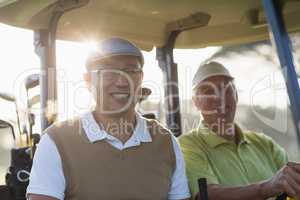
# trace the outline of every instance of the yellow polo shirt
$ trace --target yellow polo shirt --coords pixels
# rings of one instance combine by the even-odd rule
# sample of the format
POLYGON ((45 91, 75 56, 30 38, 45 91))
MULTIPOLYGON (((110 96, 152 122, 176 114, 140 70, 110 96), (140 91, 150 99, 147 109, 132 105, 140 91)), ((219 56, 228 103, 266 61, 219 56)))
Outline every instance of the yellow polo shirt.
POLYGON ((179 140, 186 164, 188 178, 191 191, 194 197, 198 191, 198 186, 197 179, 203 177, 207 178, 208 184, 219 184, 225 186, 242 186, 268 179, 274 175, 281 167, 287 163, 287 154, 282 148, 269 137, 261 133, 241 131, 241 129, 237 127, 236 132, 239 138, 239 145, 218 136, 207 128, 202 126, 197 129, 195 129, 186 134, 182 135, 179 140))

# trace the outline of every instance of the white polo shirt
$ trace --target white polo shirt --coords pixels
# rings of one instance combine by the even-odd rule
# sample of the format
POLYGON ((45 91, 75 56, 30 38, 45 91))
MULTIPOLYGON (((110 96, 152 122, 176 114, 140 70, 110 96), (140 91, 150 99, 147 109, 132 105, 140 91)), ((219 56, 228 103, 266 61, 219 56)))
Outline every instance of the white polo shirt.
MULTIPOLYGON (((64 193, 66 185, 65 179, 62 167, 62 161, 56 146, 48 134, 44 134, 42 137, 35 154, 31 171, 29 185, 27 189, 27 194, 39 194, 53 197, 62 200, 64 199, 64 193)), ((124 144, 117 138, 109 134, 100 128, 91 112, 82 115, 80 119, 84 130, 88 138, 91 143, 101 140, 104 140, 117 149, 122 150, 140 145, 141 143, 152 142, 152 139, 146 125, 146 121, 137 113, 137 124, 133 134, 125 144, 124 144)), ((173 146, 176 158, 176 167, 172 177, 170 190, 168 194, 168 199, 174 200, 181 199, 185 199, 190 197, 190 193, 186 176, 184 159, 176 138, 172 135, 173 146)))

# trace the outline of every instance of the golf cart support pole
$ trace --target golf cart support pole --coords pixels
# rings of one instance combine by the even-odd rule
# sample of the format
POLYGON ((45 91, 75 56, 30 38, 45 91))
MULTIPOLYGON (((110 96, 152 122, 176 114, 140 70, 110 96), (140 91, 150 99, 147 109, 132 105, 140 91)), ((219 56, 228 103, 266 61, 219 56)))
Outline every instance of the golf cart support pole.
POLYGON ((178 80, 177 65, 174 61, 173 55, 173 51, 177 37, 181 32, 205 26, 207 25, 211 17, 208 13, 198 12, 184 18, 169 22, 166 27, 167 36, 167 40, 164 46, 156 49, 156 58, 163 73, 164 83, 164 88, 166 120, 167 127, 170 129, 175 136, 180 136, 182 132, 181 118, 180 109, 180 103, 178 85, 178 80))
POLYGON ((286 85, 290 101, 293 118, 298 139, 298 143, 300 146, 300 93, 298 81, 293 61, 293 57, 290 46, 291 46, 288 33, 287 33, 282 14, 282 6, 283 6, 279 0, 263 0, 265 11, 269 26, 269 29, 273 36, 277 51, 286 85))
POLYGON ((157 48, 157 59, 159 63, 159 66, 163 72, 165 97, 166 119, 166 123, 168 127, 172 132, 175 136, 179 136, 182 130, 181 125, 180 104, 178 86, 178 80, 177 65, 174 61, 173 56, 173 50, 175 43, 177 37, 180 31, 172 31, 170 35, 165 46, 161 48, 157 48))
POLYGON ((57 117, 58 108, 57 99, 57 92, 56 69, 56 33, 59 20, 64 13, 71 10, 76 8, 81 7, 87 4, 89 0, 65 0, 63 1, 57 1, 56 9, 52 14, 52 18, 51 18, 47 29, 35 30, 34 35, 34 42, 35 50, 37 54, 40 58, 41 63, 40 84, 41 122, 41 128, 42 132, 45 129, 55 121, 57 117))
MULTIPOLYGON (((61 14, 57 14, 53 16, 50 24, 49 29, 43 30, 39 30, 34 32, 34 40, 35 48, 36 52, 40 58, 41 64, 40 82, 41 110, 41 130, 46 129, 51 123, 48 117, 49 102, 55 103, 50 106, 55 106, 57 100, 56 81, 56 57, 55 55, 56 51, 55 47, 56 43, 56 31, 58 20, 61 14)), ((54 116, 52 119, 55 120, 54 116)))

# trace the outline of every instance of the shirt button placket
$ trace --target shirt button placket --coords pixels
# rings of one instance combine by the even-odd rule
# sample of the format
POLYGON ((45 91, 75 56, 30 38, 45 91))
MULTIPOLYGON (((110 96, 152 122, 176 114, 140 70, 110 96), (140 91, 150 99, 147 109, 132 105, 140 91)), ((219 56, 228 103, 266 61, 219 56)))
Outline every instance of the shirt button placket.
POLYGON ((245 164, 243 157, 243 155, 241 155, 243 150, 242 151, 242 146, 243 145, 239 144, 236 146, 237 154, 237 155, 239 159, 243 169, 245 173, 246 177, 248 177, 248 172, 246 167, 245 164))

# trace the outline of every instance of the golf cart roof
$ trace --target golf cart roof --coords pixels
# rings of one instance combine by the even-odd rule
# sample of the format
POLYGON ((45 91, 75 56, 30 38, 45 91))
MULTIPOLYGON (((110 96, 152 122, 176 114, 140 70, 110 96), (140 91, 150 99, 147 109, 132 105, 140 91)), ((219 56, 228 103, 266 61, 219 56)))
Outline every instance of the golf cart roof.
MULTIPOLYGON (((134 42, 145 50, 150 50, 155 46, 159 47, 164 45, 168 36, 170 31, 191 29, 181 33, 176 41, 176 48, 196 48, 215 45, 221 45, 243 43, 260 40, 267 38, 268 34, 265 17, 263 10, 262 0, 232 0, 228 1, 220 0, 174 0, 170 1, 164 0, 129 0, 125 1, 113 0, 77 0, 80 7, 67 12, 60 18, 57 34, 58 39, 79 41, 98 40, 113 36, 125 38, 134 42)), ((0 3, 0 22, 20 27, 32 29, 46 29, 54 12, 58 12, 67 7, 72 0, 66 0, 62 1, 56 0, 2 0, 0 3)), ((300 1, 286 0, 284 3, 283 12, 287 22, 288 32, 300 31, 300 1)))

